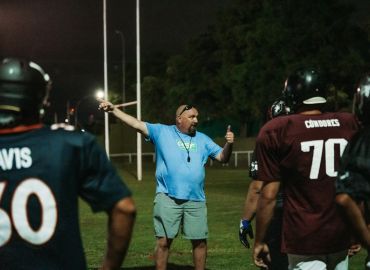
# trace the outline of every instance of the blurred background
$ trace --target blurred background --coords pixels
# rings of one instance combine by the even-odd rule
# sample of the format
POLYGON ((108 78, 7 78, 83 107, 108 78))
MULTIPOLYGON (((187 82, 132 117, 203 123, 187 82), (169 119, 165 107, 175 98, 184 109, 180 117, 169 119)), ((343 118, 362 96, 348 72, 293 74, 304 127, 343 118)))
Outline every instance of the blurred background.
MULTIPOLYGON (((281 93, 286 76, 294 69, 301 66, 318 66, 326 71, 330 96, 327 110, 349 110, 351 106, 351 97, 359 77, 365 72, 370 70, 370 16, 370 1, 366 0, 313 0, 309 1, 295 0, 140 0, 140 7, 142 119, 153 122, 173 123, 174 113, 179 104, 192 104, 200 109, 200 129, 213 137, 224 136, 226 125, 231 124, 236 135, 242 138, 255 136, 265 120, 265 113, 268 107, 281 93)), ((103 0, 0 0, 0 56, 26 57, 40 64, 50 75, 53 81, 52 105, 47 112, 46 122, 64 122, 68 117, 70 123, 81 126, 98 135, 103 133, 103 114, 96 109, 95 92, 104 87, 103 68, 103 0)), ((136 101, 136 0, 107 0, 108 83, 109 99, 115 103, 136 101)), ((130 114, 136 115, 136 105, 126 109, 130 114)), ((114 119, 109 119, 113 129, 116 124, 114 119)))

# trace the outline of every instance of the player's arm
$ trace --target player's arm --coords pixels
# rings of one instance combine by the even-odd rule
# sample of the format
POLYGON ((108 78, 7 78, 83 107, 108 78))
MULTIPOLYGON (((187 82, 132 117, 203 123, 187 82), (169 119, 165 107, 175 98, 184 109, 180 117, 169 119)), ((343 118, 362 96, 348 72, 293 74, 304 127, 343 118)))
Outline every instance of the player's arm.
POLYGON ((229 125, 227 128, 226 134, 225 136, 226 142, 221 152, 214 158, 218 161, 223 163, 227 163, 229 160, 232 152, 234 139, 234 134, 231 130, 231 126, 229 125))
POLYGON ((248 235, 252 240, 254 236, 253 231, 252 224, 251 224, 256 212, 258 200, 260 195, 261 187, 262 189, 263 182, 258 180, 253 180, 250 184, 248 190, 245 201, 243 213, 239 228, 239 238, 241 242, 245 247, 249 248, 250 246, 248 239, 248 235))
POLYGON ((368 228, 360 208, 357 204, 348 194, 344 193, 340 193, 336 195, 336 202, 343 208, 346 215, 355 231, 356 234, 365 246, 366 248, 370 249, 370 232, 368 228))
POLYGON ((270 259, 269 251, 267 245, 263 242, 266 234, 266 232, 272 218, 276 202, 276 197, 279 190, 280 185, 280 181, 274 181, 272 182, 264 182, 262 187, 260 196, 258 200, 257 206, 256 225, 256 235, 253 253, 253 259, 255 264, 260 267, 267 267, 268 262, 272 259, 270 259))
POLYGON ((148 130, 146 125, 144 121, 139 120, 132 116, 124 112, 110 102, 102 99, 98 99, 99 103, 100 101, 99 108, 101 110, 111 113, 121 121, 129 126, 133 128, 138 132, 142 133, 144 136, 148 136, 148 130))
POLYGON ((257 205, 263 183, 262 181, 258 180, 254 180, 250 183, 244 204, 243 219, 250 220, 252 220, 255 214, 257 209, 257 205))
POLYGON ((107 249, 106 253, 101 270, 107 270, 120 269, 121 266, 127 252, 131 238, 136 215, 136 210, 134 202, 131 197, 126 197, 116 203, 114 207, 108 212, 108 236, 107 249))

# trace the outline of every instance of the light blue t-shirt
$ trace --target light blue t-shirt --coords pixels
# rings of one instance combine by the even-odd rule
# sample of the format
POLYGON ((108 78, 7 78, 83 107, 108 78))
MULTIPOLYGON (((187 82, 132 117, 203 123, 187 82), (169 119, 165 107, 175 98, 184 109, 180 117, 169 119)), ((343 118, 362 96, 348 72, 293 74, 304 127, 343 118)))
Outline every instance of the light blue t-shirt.
POLYGON ((222 151, 222 148, 206 135, 197 131, 194 137, 183 133, 174 125, 167 125, 146 123, 149 135, 148 136, 149 140, 155 145, 156 153, 156 180, 157 182, 156 193, 162 192, 167 194, 172 197, 179 199, 197 201, 205 201, 204 185, 205 175, 205 165, 209 157, 213 159, 222 151), (187 148, 189 152, 190 161, 188 163, 188 157, 187 148))

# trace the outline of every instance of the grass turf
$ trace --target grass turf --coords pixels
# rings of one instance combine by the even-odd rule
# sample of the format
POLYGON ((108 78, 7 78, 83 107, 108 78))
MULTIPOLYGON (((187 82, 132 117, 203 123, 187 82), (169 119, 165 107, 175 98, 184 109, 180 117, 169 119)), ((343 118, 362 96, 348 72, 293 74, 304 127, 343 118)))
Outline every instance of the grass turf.
MULTIPOLYGON (((209 232, 207 266, 207 270, 241 270, 256 269, 251 260, 251 250, 243 247, 240 243, 238 237, 238 228, 244 200, 250 180, 247 175, 247 169, 235 169, 231 167, 224 167, 216 166, 206 168, 206 195, 207 199, 209 232)), ((123 269, 129 270, 145 270, 154 269, 153 252, 155 244, 152 221, 152 208, 155 189, 154 168, 152 164, 144 164, 143 180, 138 182, 135 178, 136 170, 135 165, 117 163, 117 168, 127 184, 133 191, 138 213, 133 236, 129 250, 124 263, 123 269)), ((106 217, 104 213, 92 214, 88 206, 82 201, 80 208, 82 236, 89 269, 98 269, 103 258, 106 241, 106 217)), ((184 270, 193 269, 190 240, 182 239, 180 235, 175 239, 171 248, 169 262, 169 269, 184 270)), ((366 252, 362 251, 350 259, 350 270, 362 269, 366 252)))

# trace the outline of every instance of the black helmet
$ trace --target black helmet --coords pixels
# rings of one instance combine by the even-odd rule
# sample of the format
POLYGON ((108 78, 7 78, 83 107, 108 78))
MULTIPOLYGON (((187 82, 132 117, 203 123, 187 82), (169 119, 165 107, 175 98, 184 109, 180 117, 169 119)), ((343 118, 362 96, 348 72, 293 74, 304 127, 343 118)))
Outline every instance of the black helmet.
POLYGON ((299 70, 295 72, 288 77, 285 82, 285 86, 283 92, 283 98, 285 102, 288 107, 295 111, 301 106, 304 105, 321 104, 326 103, 325 84, 322 75, 317 71, 313 69, 308 69, 306 70, 299 70))
POLYGON ((47 92, 49 77, 40 66, 33 62, 30 62, 23 59, 9 58, 4 58, 0 64, 0 110, 14 112, 25 115, 27 114, 38 115, 47 92))
POLYGON ((353 105, 354 112, 357 116, 360 121, 365 125, 369 125, 370 123, 370 73, 369 73, 362 78, 359 83, 356 92, 354 96, 354 107, 353 105))

